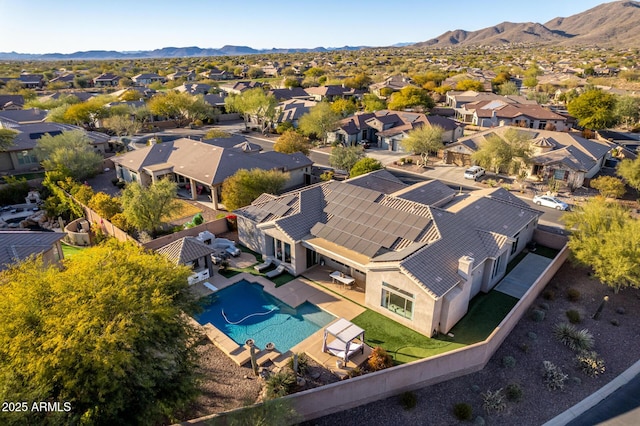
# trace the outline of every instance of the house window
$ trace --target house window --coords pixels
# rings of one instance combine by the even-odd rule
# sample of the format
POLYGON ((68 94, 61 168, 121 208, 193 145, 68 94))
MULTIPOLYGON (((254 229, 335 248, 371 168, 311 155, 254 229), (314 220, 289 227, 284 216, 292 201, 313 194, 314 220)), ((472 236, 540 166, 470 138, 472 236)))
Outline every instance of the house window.
POLYGON ((515 241, 512 246, 511 251, 511 255, 515 254, 517 250, 519 241, 519 233, 518 233, 514 236, 515 240, 515 241))
POLYGON ((538 129, 545 129, 546 125, 547 125, 547 121, 545 120, 540 120, 539 122, 538 129))
POLYGON ((37 164, 38 160, 36 156, 34 155, 29 151, 19 151, 18 153, 17 151, 17 156, 18 164, 22 165, 37 164))
POLYGON ((195 270, 198 268, 199 268, 199 259, 195 259, 192 263, 192 269, 195 270))
POLYGON ((284 261, 288 263, 292 262, 291 261, 291 246, 290 244, 285 242, 284 245, 284 261))
POLYGON ((557 180, 564 180, 565 178, 565 171, 563 170, 555 170, 554 173, 554 178, 557 180))
POLYGON ((500 265, 501 257, 497 257, 494 261, 493 269, 492 274, 492 278, 495 278, 498 274, 500 269, 500 265))
POLYGON ((415 296, 412 294, 387 283, 383 282, 381 306, 396 314, 408 319, 412 319, 415 296))

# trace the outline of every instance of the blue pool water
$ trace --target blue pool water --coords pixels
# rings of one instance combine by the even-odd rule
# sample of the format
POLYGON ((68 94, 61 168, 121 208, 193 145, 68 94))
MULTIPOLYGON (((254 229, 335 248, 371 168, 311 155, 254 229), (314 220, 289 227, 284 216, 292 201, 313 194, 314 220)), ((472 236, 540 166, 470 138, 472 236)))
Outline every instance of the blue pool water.
POLYGON ((300 342, 335 319, 334 316, 322 310, 309 302, 305 302, 295 309, 263 291, 262 286, 244 280, 219 291, 204 299, 204 311, 194 317, 202 325, 210 323, 223 332, 240 345, 245 344, 246 340, 251 338, 260 349, 264 349, 267 343, 274 342, 276 350, 282 353, 287 351, 300 342))

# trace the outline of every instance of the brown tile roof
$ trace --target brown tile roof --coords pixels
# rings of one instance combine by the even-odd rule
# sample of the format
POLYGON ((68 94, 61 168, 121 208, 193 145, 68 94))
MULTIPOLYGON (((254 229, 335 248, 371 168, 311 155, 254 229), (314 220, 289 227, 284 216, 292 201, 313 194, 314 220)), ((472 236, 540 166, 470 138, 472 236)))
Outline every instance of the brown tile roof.
POLYGON ((213 248, 200 241, 194 237, 185 237, 157 249, 156 252, 163 255, 176 264, 187 264, 197 259, 208 256, 216 251, 213 248))
POLYGON ((6 269, 9 265, 23 261, 32 256, 37 256, 51 249, 54 244, 65 237, 66 233, 56 232, 26 231, 0 231, 0 271, 6 269))

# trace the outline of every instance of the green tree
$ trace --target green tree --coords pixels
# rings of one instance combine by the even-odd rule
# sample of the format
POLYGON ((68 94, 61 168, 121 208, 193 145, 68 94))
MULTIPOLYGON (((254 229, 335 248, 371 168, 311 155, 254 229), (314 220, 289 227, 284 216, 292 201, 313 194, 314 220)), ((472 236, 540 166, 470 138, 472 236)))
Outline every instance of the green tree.
POLYGON ((346 117, 355 113, 357 109, 357 107, 354 101, 350 99, 344 99, 340 98, 331 103, 331 108, 334 112, 342 117, 346 117))
POLYGON ((220 129, 215 128, 208 131, 207 132, 204 137, 205 141, 207 139, 226 138, 230 138, 231 134, 220 129))
POLYGON ((350 146, 346 147, 339 145, 332 149, 329 159, 329 163, 333 168, 350 173, 355 164, 360 160, 365 157, 364 149, 360 146, 350 146))
POLYGON ((381 110, 386 109, 387 105, 386 106, 386 101, 378 97, 374 94, 364 94, 362 102, 365 112, 373 112, 381 110))
POLYGON ((373 158, 366 157, 359 160, 354 164, 349 173, 349 177, 355 177, 361 175, 378 170, 384 168, 381 162, 373 158))
POLYGON ((93 98, 84 102, 68 105, 64 113, 63 118, 64 122, 78 125, 90 130, 95 129, 99 120, 108 116, 108 113, 104 106, 104 103, 98 99, 93 98))
POLYGON ((578 96, 567 104, 568 112, 579 120, 579 124, 584 127, 595 130, 609 127, 615 123, 615 112, 616 100, 615 96, 596 88, 588 90, 578 96))
POLYGON ((526 87, 530 89, 531 89, 537 86, 538 84, 538 79, 535 77, 528 77, 524 79, 523 78, 522 84, 526 87))
POLYGON ((25 412, 0 412, 0 423, 5 424, 94 424, 149 425, 167 422, 177 409, 183 409, 196 394, 194 331, 185 315, 194 311, 187 287, 188 268, 174 264, 162 256, 145 251, 131 243, 119 243, 112 240, 103 245, 87 249, 64 261, 62 268, 44 264, 41 258, 29 260, 0 273, 0 286, 3 296, 0 300, 0 379, 0 398, 7 401, 38 401, 66 401, 71 403, 68 411, 41 412, 29 410, 25 412))
POLYGON ((610 202, 602 197, 594 197, 581 206, 576 207, 575 211, 564 214, 562 218, 567 228, 571 230, 568 243, 573 259, 579 263, 589 266, 593 269, 595 276, 603 283, 613 288, 616 293, 621 289, 627 287, 640 287, 640 240, 640 221, 631 217, 629 211, 615 202, 610 202))
POLYGON ((0 128, 0 151, 4 151, 6 150, 13 145, 15 136, 19 133, 10 129, 8 129, 0 128))
POLYGON ((37 157, 47 171, 57 171, 80 181, 97 174, 102 164, 103 158, 100 154, 95 152, 90 139, 81 131, 73 131, 54 136, 47 134, 41 137, 37 142, 34 151, 37 157))
MULTIPOLYGON (((89 201, 88 206, 95 211, 102 217, 109 220, 115 215, 122 212, 122 206, 119 199, 111 196, 103 192, 97 192, 89 201)), ((79 186, 85 186, 84 184, 79 186)))
POLYGON ((293 130, 289 130, 280 136, 274 145, 274 151, 278 152, 292 154, 290 153, 300 152, 307 156, 311 149, 311 144, 307 138, 293 130))
POLYGON ((345 78, 344 83, 345 87, 356 89, 367 89, 372 82, 371 78, 367 74, 361 73, 353 77, 345 78))
POLYGON ((485 88, 484 87, 483 83, 479 81, 470 79, 465 79, 457 82, 456 86, 456 90, 465 91, 471 90, 476 91, 481 91, 485 88))
POLYGON ((400 143, 404 150, 409 153, 415 153, 421 156, 421 162, 419 165, 427 166, 428 162, 429 153, 436 152, 444 147, 442 140, 444 129, 439 126, 431 126, 426 124, 409 132, 405 138, 400 141, 400 143))
POLYGON ((282 190, 289 178, 289 174, 274 170, 252 169, 253 170, 240 169, 236 173, 225 180, 222 186, 222 200, 228 212, 250 204, 263 193, 276 194, 282 190))
POLYGON ((138 230, 147 232, 154 236, 162 225, 164 219, 170 217, 182 209, 182 205, 176 200, 177 188, 177 184, 167 179, 162 179, 147 187, 142 187, 140 183, 136 182, 129 183, 122 192, 121 198, 121 202, 123 209, 122 213, 129 224, 138 230))
POLYGON ((503 96, 514 95, 518 95, 519 91, 516 84, 511 81, 507 81, 505 82, 499 86, 498 93, 499 94, 503 96))
POLYGON ((626 128, 631 128, 637 123, 640 118, 640 99, 636 97, 627 95, 618 97, 616 102, 615 113, 618 122, 626 128))
POLYGON ((640 156, 634 160, 628 159, 623 160, 617 165, 616 173, 625 180, 628 185, 640 191, 640 156))
POLYGON ((191 122, 198 120, 204 121, 213 117, 213 110, 204 100, 202 95, 193 96, 187 93, 181 93, 173 91, 158 94, 151 98, 147 105, 150 112, 154 115, 165 117, 174 121, 177 126, 184 126, 191 122))
POLYGON ((107 118, 102 121, 103 127, 112 131, 118 136, 131 136, 136 134, 140 132, 142 128, 142 124, 132 118, 130 114, 125 115, 115 115, 107 118))
POLYGON ((510 128, 504 133, 503 137, 493 134, 488 137, 485 142, 481 144, 478 150, 472 155, 472 159, 479 165, 496 173, 503 172, 508 172, 512 174, 518 174, 522 163, 528 163, 531 152, 529 141, 532 135, 514 128, 510 128))
POLYGON ((314 135, 322 140, 323 144, 326 142, 327 132, 334 130, 339 126, 340 116, 334 112, 329 104, 325 102, 322 102, 310 108, 309 112, 305 114, 300 118, 298 127, 305 135, 310 136, 314 135))
POLYGON ((224 99, 227 110, 240 113, 243 117, 247 128, 249 122, 253 117, 260 126, 263 133, 272 123, 276 114, 277 101, 273 95, 267 95, 262 88, 256 88, 247 90, 238 95, 233 94, 224 99))
POLYGON ((394 92, 391 96, 391 99, 388 104, 389 109, 394 110, 402 110, 414 107, 433 108, 436 104, 425 89, 424 89, 413 86, 406 86, 398 92, 394 92))
POLYGON ((626 191, 624 182, 617 178, 610 176, 600 176, 590 181, 590 186, 593 188, 598 190, 603 197, 620 198, 624 195, 626 191))
POLYGON ((95 194, 91 186, 82 184, 84 185, 76 185, 71 189, 70 193, 76 200, 85 205, 88 205, 89 201, 93 198, 95 194))

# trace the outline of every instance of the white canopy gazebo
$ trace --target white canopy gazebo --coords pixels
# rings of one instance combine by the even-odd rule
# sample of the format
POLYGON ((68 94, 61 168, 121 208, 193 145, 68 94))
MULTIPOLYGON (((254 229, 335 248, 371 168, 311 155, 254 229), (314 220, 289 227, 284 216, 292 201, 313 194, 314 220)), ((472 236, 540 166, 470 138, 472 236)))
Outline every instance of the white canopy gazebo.
POLYGON ((323 352, 329 352, 338 357, 343 359, 346 364, 352 355, 359 351, 364 354, 364 330, 344 318, 340 319, 324 329, 323 352), (334 336, 334 340, 328 343, 326 339, 330 336, 334 336), (355 342, 356 338, 359 342, 355 342))

